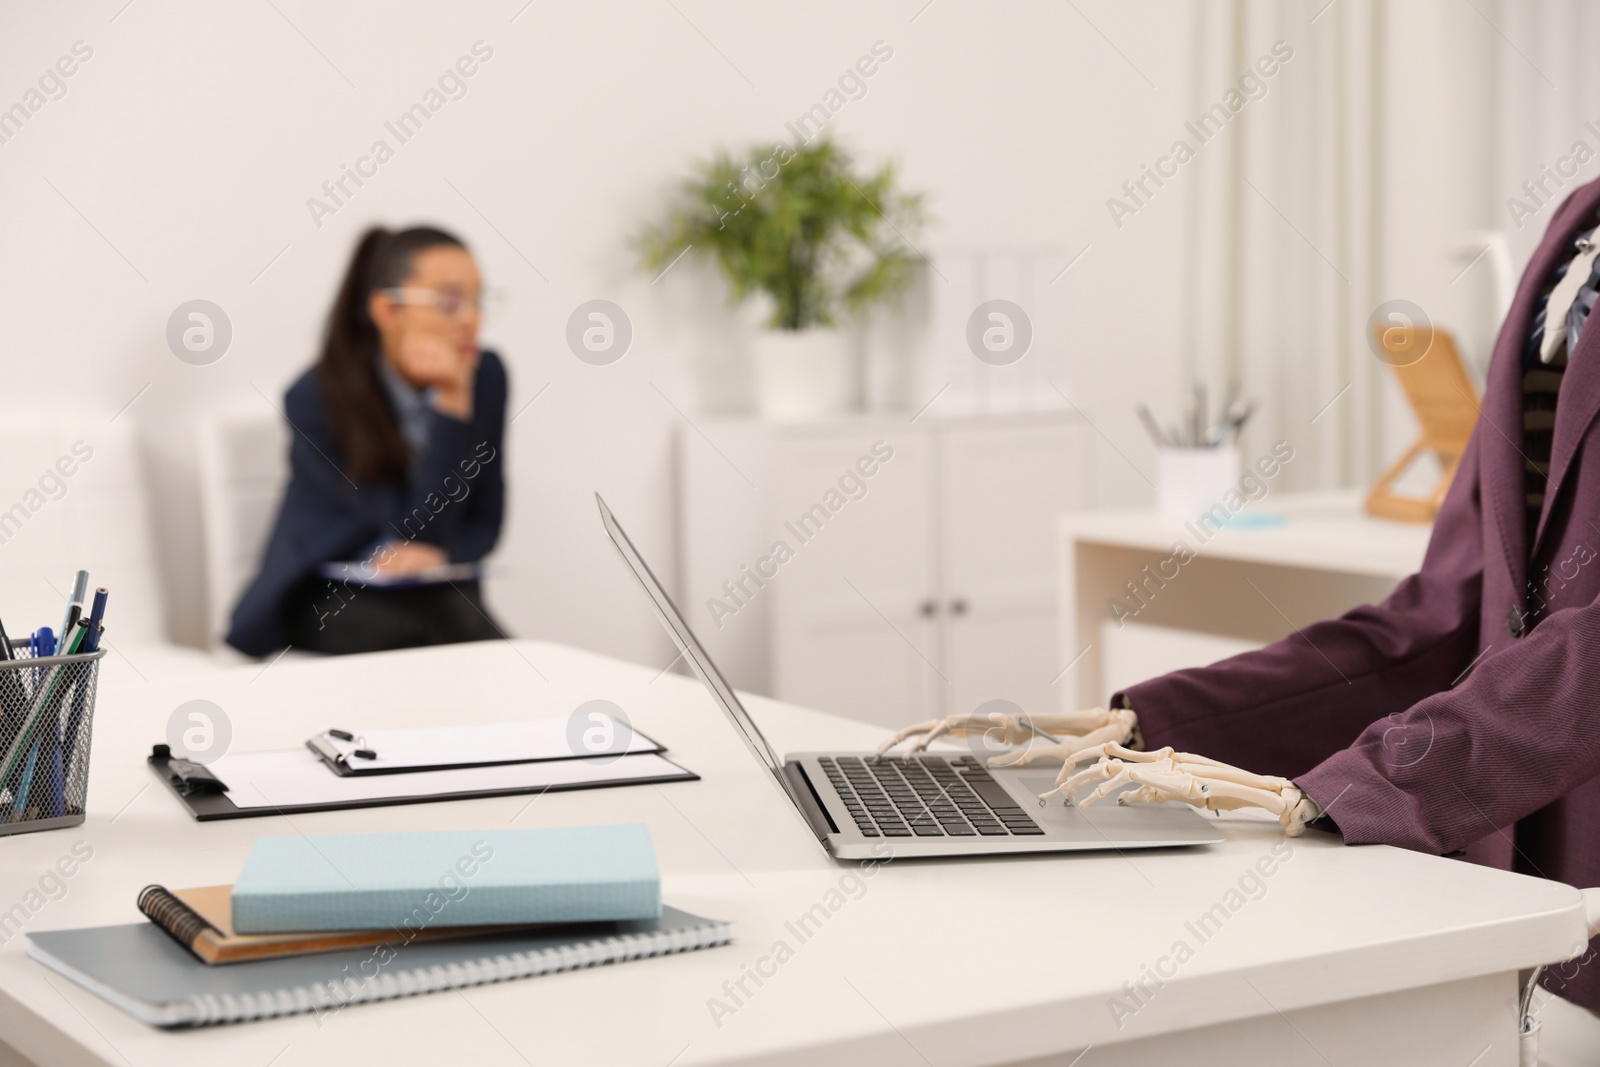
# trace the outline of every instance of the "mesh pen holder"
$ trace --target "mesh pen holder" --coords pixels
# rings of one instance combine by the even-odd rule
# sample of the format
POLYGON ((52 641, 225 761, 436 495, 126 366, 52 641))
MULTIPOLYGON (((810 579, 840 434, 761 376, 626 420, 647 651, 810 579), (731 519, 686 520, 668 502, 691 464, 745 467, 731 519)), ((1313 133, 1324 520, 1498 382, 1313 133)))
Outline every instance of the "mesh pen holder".
POLYGON ((16 660, 0 661, 0 836, 79 825, 85 821, 92 727, 99 663, 106 649, 84 654, 33 657, 25 647, 12 646, 16 660))

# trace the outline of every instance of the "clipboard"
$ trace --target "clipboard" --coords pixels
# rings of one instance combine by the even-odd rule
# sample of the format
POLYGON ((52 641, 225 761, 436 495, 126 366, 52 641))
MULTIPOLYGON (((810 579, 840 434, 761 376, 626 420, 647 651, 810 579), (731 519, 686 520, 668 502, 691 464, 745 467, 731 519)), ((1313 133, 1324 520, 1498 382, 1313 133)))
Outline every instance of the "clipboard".
POLYGON ((172 755, 168 745, 155 745, 147 764, 195 819, 202 821, 350 809, 630 785, 699 780, 701 776, 666 759, 660 752, 626 754, 602 759, 549 761, 414 772, 408 775, 334 776, 320 759, 305 748, 223 757, 206 767, 172 755), (236 767, 243 761, 277 761, 315 787, 295 795, 292 789, 275 796, 249 786, 238 788, 228 783, 230 759, 236 767))
POLYGON ((337 775, 348 776, 404 773, 555 760, 595 760, 623 755, 664 751, 664 747, 624 722, 607 717, 602 730, 586 729, 587 722, 562 716, 435 728, 385 729, 362 734, 340 729, 329 729, 308 739, 305 744, 337 775))

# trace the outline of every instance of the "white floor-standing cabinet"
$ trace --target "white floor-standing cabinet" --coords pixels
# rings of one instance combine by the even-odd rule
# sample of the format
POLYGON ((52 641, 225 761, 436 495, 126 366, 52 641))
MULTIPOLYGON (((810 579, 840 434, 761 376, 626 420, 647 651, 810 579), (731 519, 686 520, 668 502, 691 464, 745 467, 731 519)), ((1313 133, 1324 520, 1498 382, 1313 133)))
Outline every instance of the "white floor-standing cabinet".
POLYGON ((1053 708, 1057 672, 1056 532, 1059 519, 1088 505, 1086 427, 1070 412, 961 417, 864 416, 814 425, 770 426, 749 419, 703 420, 680 436, 680 548, 678 596, 693 625, 736 686, 887 726, 973 709, 991 699, 1007 699, 1034 711, 1053 708))

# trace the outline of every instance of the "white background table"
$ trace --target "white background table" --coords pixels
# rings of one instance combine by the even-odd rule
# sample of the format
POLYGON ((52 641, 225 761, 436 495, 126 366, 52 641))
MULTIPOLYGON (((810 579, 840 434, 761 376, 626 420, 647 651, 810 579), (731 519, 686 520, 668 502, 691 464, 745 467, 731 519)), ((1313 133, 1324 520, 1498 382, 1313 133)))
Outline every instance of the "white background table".
MULTIPOLYGON (((89 843, 94 855, 24 926, 25 931, 138 920, 134 896, 151 881, 179 887, 231 882, 258 835, 641 822, 650 825, 672 905, 735 922, 738 941, 729 947, 306 1016, 184 1032, 152 1030, 26 957, 24 936, 0 945, 0 1039, 41 1064, 248 1065, 467 1063, 484 1067, 527 1064, 898 1064, 1067 1063, 1093 1045, 1084 1067, 1155 1062, 1512 1065, 1517 970, 1569 955, 1584 937, 1580 895, 1558 884, 1383 847, 1346 848, 1324 835, 1293 841, 1291 857, 1202 945, 1189 928, 1282 840, 1275 826, 1243 819, 1226 822, 1228 843, 1200 849, 891 864, 867 879, 828 858, 695 681, 557 646, 501 642, 325 661, 300 661, 148 682, 111 672, 98 699, 89 821, 78 829, 0 839, 0 910, 21 899, 77 840, 89 843), (196 824, 143 764, 180 702, 211 699, 228 712, 237 750, 292 746, 327 725, 421 725, 567 713, 588 699, 609 698, 704 781, 196 824), (1120 1029, 1107 1003, 1167 955, 1178 940, 1190 941, 1194 956, 1120 1029), (783 940, 794 954, 717 1025, 708 1005, 783 940), (786 924, 831 899, 840 904, 803 943, 786 924)), ((816 712, 755 699, 751 706, 781 749, 870 745, 881 731, 816 712)))
POLYGON ((1359 493, 1272 494, 1242 509, 1235 521, 1214 532, 1170 521, 1151 511, 1090 513, 1062 519, 1060 524, 1059 651, 1061 666, 1073 665, 1057 686, 1061 710, 1100 705, 1120 686, 1182 667, 1195 666, 1274 641, 1302 626, 1381 599, 1421 564, 1433 527, 1371 518, 1363 513, 1359 493), (1181 542, 1194 556, 1181 564, 1174 548, 1181 542), (1282 525, 1256 525, 1264 517, 1283 517, 1282 525), (1140 589, 1138 600, 1125 587, 1130 580, 1140 589), (1113 611, 1113 599, 1132 614, 1113 611))

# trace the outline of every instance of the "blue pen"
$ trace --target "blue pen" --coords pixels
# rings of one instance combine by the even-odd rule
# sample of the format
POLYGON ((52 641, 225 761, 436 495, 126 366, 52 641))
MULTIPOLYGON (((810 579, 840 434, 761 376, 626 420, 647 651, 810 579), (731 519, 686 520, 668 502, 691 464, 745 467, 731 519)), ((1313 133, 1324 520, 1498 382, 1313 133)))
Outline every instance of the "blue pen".
POLYGON ((36 768, 39 749, 37 743, 30 752, 22 777, 18 786, 12 808, 13 815, 20 815, 24 810, 36 768))
MULTIPOLYGON (((21 786, 20 797, 29 798, 31 789, 33 802, 38 805, 37 818, 53 818, 65 815, 65 778, 62 760, 62 747, 60 726, 58 716, 51 716, 51 720, 41 726, 41 736, 31 753, 21 786)), ((23 810, 14 804, 14 812, 23 810)))
POLYGON ((89 631, 85 638, 81 651, 85 653, 89 653, 98 650, 101 634, 102 624, 108 596, 108 590, 104 587, 96 588, 89 618, 89 631))
MULTIPOLYGON (((53 677, 49 690, 41 698, 45 703, 40 713, 43 718, 13 805, 13 814, 24 813, 30 801, 37 805, 37 818, 54 818, 66 815, 65 776, 63 763, 61 707, 66 693, 57 688, 63 684, 73 688, 77 680, 71 667, 58 666, 49 669, 48 675, 53 677), (42 773, 42 778, 36 782, 36 775, 42 773)), ((75 621, 73 629, 63 636, 56 645, 62 655, 80 654, 87 629, 75 621)), ((81 605, 75 605, 74 615, 81 610, 81 605)))
MULTIPOLYGON (((41 627, 30 636, 29 643, 32 658, 38 658, 52 655, 56 644, 55 635, 49 627, 41 627)), ((44 669, 36 668, 28 672, 32 686, 36 690, 44 669)))
MULTIPOLYGON (((25 808, 37 765, 39 750, 39 742, 35 741, 29 755, 21 778, 15 791, 12 809, 13 814, 21 814, 25 808)), ((57 643, 56 636, 49 627, 40 627, 30 637, 30 653, 36 658, 54 655, 57 643)), ((43 669, 36 669, 31 672, 34 676, 34 686, 37 691, 43 669)))
MULTIPOLYGON (((30 636, 30 650, 34 659, 53 655, 56 644, 56 636, 49 627, 41 627, 30 636)), ((30 671, 32 686, 36 691, 45 673, 45 668, 36 668, 30 671)))
MULTIPOLYGON (((48 719, 42 726, 43 735, 38 742, 36 775, 32 802, 38 805, 37 818, 50 819, 67 815, 66 796, 66 762, 69 757, 65 748, 60 698, 58 695, 47 712, 48 719)), ((58 646, 62 654, 80 654, 87 635, 85 622, 75 619, 73 630, 63 637, 58 646)), ((78 706, 84 690, 76 667, 63 667, 54 668, 71 688, 70 699, 74 708, 78 706)), ((66 717, 69 724, 73 716, 69 710, 66 717)))
POLYGON ((58 818, 68 814, 66 799, 65 754, 59 741, 52 749, 52 755, 48 772, 45 803, 42 818, 58 818))

